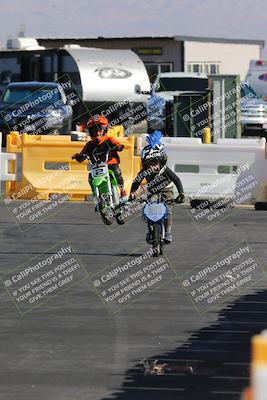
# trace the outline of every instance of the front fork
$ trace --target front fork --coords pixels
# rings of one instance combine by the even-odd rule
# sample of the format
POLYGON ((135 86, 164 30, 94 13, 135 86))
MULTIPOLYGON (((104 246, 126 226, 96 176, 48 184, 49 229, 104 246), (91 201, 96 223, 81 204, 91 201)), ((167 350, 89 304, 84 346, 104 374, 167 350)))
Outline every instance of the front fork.
POLYGON ((113 197, 113 193, 111 183, 110 177, 108 174, 107 182, 109 195, 110 207, 113 208, 114 206, 113 197))
POLYGON ((163 243, 165 239, 165 219, 161 224, 161 239, 163 243))
POLYGON ((94 196, 96 203, 96 208, 98 212, 99 210, 100 196, 98 187, 95 187, 94 190, 94 196))
POLYGON ((112 209, 117 205, 119 204, 119 198, 118 194, 117 189, 116 187, 112 186, 111 182, 110 175, 108 175, 107 180, 108 193, 109 201, 109 205, 112 209))
MULTIPOLYGON (((116 187, 112 187, 110 176, 108 174, 107 179, 107 183, 108 193, 104 194, 105 197, 109 199, 109 206, 112 208, 114 208, 114 206, 118 205, 120 201, 117 189, 116 187)), ((96 186, 94 189, 96 199, 98 199, 98 204, 101 200, 101 197, 100 199, 101 194, 98 187, 96 186)))
MULTIPOLYGON (((162 221, 160 225, 161 227, 161 241, 164 242, 166 229, 165 228, 165 221, 163 221, 163 223, 162 221)), ((152 238, 153 234, 153 230, 155 225, 149 224, 149 223, 147 224, 148 228, 148 233, 150 238, 152 238)))

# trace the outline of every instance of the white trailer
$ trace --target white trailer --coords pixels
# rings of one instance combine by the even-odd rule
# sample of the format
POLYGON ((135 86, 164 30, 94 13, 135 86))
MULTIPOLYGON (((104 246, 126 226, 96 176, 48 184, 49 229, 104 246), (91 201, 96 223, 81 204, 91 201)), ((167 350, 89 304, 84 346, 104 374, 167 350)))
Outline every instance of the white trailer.
POLYGON ((145 67, 141 59, 131 50, 89 48, 76 45, 69 45, 56 49, 50 49, 39 46, 36 40, 24 40, 9 41, 7 49, 0 51, 0 95, 8 83, 20 81, 38 81, 47 82, 54 81, 71 80, 73 86, 80 96, 83 103, 83 110, 80 105, 74 111, 74 117, 81 114, 85 120, 88 116, 85 111, 105 113, 109 119, 113 119, 139 104, 143 104, 147 99, 146 95, 140 93, 150 91, 150 81, 145 67))

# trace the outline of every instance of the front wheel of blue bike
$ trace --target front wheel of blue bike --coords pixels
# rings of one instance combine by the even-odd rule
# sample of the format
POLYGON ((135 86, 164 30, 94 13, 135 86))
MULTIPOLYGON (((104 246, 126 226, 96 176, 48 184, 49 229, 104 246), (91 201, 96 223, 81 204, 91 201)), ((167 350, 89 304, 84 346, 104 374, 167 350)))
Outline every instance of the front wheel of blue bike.
POLYGON ((161 227, 159 224, 155 224, 153 225, 152 236, 152 241, 153 253, 153 257, 158 257, 161 253, 162 255, 162 251, 161 234, 161 227))

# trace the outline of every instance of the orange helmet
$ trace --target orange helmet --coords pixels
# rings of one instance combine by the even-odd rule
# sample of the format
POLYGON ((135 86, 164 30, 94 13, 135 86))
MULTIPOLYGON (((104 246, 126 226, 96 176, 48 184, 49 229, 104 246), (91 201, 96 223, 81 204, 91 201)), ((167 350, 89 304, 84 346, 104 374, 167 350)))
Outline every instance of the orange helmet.
POLYGON ((105 116, 99 115, 95 115, 90 117, 87 123, 87 127, 89 128, 95 126, 93 125, 106 126, 109 124, 108 120, 105 116))
POLYGON ((95 138, 106 134, 108 129, 108 123, 109 125, 108 119, 104 116, 100 115, 97 115, 90 117, 87 123, 87 128, 88 126, 90 136, 95 138))

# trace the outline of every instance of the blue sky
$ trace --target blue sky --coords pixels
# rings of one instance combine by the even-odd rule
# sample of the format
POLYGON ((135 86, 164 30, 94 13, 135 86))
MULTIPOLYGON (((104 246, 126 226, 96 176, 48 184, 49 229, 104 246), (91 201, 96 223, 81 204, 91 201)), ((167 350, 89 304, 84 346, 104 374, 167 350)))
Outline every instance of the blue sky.
MULTIPOLYGON (((154 0, 150 2, 134 0, 13 0, 0 0, 0 40, 3 44, 8 37, 14 37, 22 24, 26 26, 26 36, 41 37, 68 37, 158 35, 186 35, 216 37, 254 39, 263 39, 267 41, 267 0, 154 0)), ((267 47, 263 54, 267 57, 267 47)))

